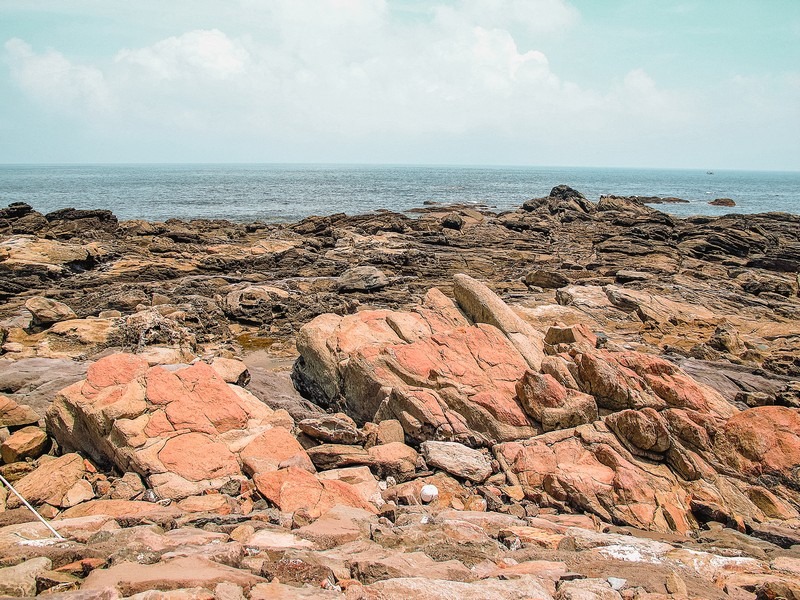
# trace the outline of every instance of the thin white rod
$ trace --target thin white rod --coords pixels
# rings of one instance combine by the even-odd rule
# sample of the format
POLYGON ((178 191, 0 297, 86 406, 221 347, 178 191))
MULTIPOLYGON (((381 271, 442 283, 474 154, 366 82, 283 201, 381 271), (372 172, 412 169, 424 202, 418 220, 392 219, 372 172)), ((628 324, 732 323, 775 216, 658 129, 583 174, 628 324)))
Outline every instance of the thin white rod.
POLYGON ((0 476, 0 480, 38 519, 40 521, 59 539, 64 539, 34 508, 27 501, 1 474, 0 476))

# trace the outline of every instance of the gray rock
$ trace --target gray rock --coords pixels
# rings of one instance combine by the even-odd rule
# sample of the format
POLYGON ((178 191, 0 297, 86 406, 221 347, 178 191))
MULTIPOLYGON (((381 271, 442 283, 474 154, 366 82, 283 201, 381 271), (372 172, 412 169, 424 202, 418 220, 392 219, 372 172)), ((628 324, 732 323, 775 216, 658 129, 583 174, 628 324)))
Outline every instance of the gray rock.
POLYGON ((0 360, 0 392, 19 403, 28 405, 40 415, 44 415, 57 392, 71 384, 85 378, 87 364, 65 359, 31 358, 14 361, 0 360))
POLYGON ((568 278, 558 272, 543 270, 535 270, 526 274, 525 283, 529 286, 535 286, 547 289, 557 289, 569 285, 570 282, 568 278))
POLYGON ((385 287, 389 284, 389 280, 383 272, 375 267, 369 266, 353 267, 347 270, 339 277, 338 286, 338 290, 342 292, 371 292, 385 287))
POLYGON ((58 301, 43 297, 36 296, 28 299, 25 303, 26 309, 32 313, 34 325, 44 326, 63 321, 77 318, 76 314, 70 307, 63 303, 58 301))
POLYGON ((52 567, 51 559, 40 557, 28 560, 18 565, 0 569, 0 595, 4 596, 21 597, 32 597, 37 594, 36 581, 37 576, 46 571, 50 570, 52 567))
POLYGON ((421 444, 422 453, 428 466, 442 469, 453 475, 479 483, 485 481, 492 473, 491 461, 484 453, 455 442, 426 441, 421 444))

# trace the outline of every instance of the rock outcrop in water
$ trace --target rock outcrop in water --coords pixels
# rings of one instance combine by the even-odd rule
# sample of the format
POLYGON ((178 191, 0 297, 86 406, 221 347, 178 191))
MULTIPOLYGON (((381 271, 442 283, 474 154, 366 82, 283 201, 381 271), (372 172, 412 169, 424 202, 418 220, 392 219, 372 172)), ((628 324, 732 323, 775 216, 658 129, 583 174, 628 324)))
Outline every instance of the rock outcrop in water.
POLYGON ((800 598, 800 418, 799 217, 785 214, 674 218, 645 206, 652 198, 607 196, 594 204, 566 185, 502 215, 468 206, 425 207, 413 218, 395 213, 318 217, 287 225, 215 221, 119 222, 110 212, 65 210, 43 216, 20 202, 0 212, 0 471, 67 539, 55 539, 13 496, 0 489, 0 594, 29 597, 46 591, 55 598, 556 598, 800 598))

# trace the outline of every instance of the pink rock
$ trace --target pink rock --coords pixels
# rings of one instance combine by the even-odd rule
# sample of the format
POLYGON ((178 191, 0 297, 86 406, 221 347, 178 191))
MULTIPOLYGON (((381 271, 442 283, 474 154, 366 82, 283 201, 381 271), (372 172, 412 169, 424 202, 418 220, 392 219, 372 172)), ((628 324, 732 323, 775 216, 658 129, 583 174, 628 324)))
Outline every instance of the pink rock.
POLYGON ((281 467, 283 463, 289 462, 293 466, 300 467, 312 473, 316 470, 309 456, 294 436, 282 427, 276 427, 266 431, 255 438, 241 451, 240 456, 246 471, 251 475, 267 471, 274 471, 281 467))
POLYGON ((170 471, 192 481, 198 481, 239 474, 240 470, 235 455, 223 444, 202 433, 194 432, 176 436, 168 440, 158 456, 166 468, 170 471))
POLYGON ((714 447, 715 453, 729 465, 738 471, 754 477, 770 475, 796 487, 798 480, 797 468, 800 463, 800 410, 791 408, 776 406, 763 406, 742 411, 730 418, 717 435, 714 447))
POLYGON ((573 389, 566 388, 551 375, 538 373, 528 370, 516 385, 517 394, 522 405, 531 417, 542 424, 544 431, 563 429, 595 421, 598 417, 597 405, 593 397, 573 389))
POLYGON ((44 431, 38 427, 34 426, 27 426, 13 433, 4 441, 0 447, 0 454, 4 463, 10 463, 29 458, 34 459, 42 455, 49 447, 49 439, 44 431))
POLYGON ((295 512, 303 508, 313 518, 317 518, 332 507, 339 504, 376 512, 376 508, 364 500, 357 489, 345 482, 333 480, 320 480, 314 475, 305 470, 295 467, 291 467, 272 472, 257 474, 254 479, 258 492, 285 512, 295 512))
POLYGON ((120 353, 105 357, 90 365, 87 371, 87 384, 98 390, 115 385, 128 384, 136 378, 144 375, 149 365, 145 360, 135 355, 120 353))

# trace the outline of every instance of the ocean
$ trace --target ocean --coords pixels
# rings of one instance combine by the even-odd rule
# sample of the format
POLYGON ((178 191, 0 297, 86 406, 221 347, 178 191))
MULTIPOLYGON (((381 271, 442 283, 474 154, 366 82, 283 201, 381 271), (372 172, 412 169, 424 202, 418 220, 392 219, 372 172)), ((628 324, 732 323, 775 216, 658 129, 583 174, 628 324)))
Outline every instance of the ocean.
POLYGON ((307 216, 338 213, 359 214, 381 209, 403 211, 421 206, 426 202, 485 204, 499 211, 517 208, 527 199, 547 195, 552 187, 564 183, 584 193, 591 201, 603 194, 655 196, 673 196, 691 201, 687 204, 660 204, 654 208, 680 216, 783 211, 800 215, 800 172, 767 172, 586 168, 427 166, 223 164, 137 165, 0 165, 0 207, 15 201, 26 202, 42 213, 69 207, 83 209, 109 209, 121 219, 161 221, 168 219, 218 218, 239 221, 295 221, 307 216), (708 201, 724 197, 733 199, 737 205, 731 208, 709 206, 708 201))

